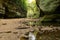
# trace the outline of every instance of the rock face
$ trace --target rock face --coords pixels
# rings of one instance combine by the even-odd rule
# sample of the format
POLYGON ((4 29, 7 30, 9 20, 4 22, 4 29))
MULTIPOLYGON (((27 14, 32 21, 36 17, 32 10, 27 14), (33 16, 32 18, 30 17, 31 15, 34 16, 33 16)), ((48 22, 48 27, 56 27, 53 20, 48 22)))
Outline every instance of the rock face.
POLYGON ((3 17, 5 13, 5 9, 2 4, 0 0, 0 18, 4 18, 3 17))
POLYGON ((47 27, 43 26, 45 27, 41 26, 37 27, 39 26, 28 26, 24 23, 23 24, 23 20, 24 22, 28 21, 28 19, 0 19, 0 40, 28 40, 29 39, 28 35, 29 37, 29 32, 33 31, 31 32, 36 36, 36 40, 60 40, 60 25, 59 27, 55 27, 51 26, 52 27, 48 26, 50 27, 45 26, 47 27), (24 21, 24 20, 25 20, 26 21, 24 21))
MULTIPOLYGON (((52 12, 56 10, 55 9, 59 6, 60 2, 59 4, 60 0, 40 0, 40 7, 43 11, 48 12, 52 12)), ((51 14, 52 13, 50 13, 50 14, 51 14)))
POLYGON ((21 8, 20 8, 17 6, 13 4, 8 4, 10 3, 6 4, 5 5, 5 14, 6 18, 16 18, 25 17, 27 15, 23 12, 22 12, 21 8))
POLYGON ((0 19, 0 23, 1 21, 0 26, 0 40, 20 40, 21 35, 22 36, 30 30, 30 27, 23 24, 21 24, 20 19, 10 19, 12 20, 8 19, 6 20, 0 19))
POLYGON ((60 23, 59 19, 60 21, 60 15, 59 17, 60 13, 60 0, 38 0, 37 2, 39 3, 37 3, 40 9, 41 10, 43 11, 39 13, 42 15, 39 15, 43 17, 42 18, 41 22, 44 22, 46 23, 49 22, 47 23, 52 22, 54 23, 55 22, 57 23, 59 20, 59 24, 60 23), (53 22, 53 21, 54 21, 54 22, 53 22))
POLYGON ((0 16, 1 14, 0 18, 21 18, 19 17, 23 18, 21 17, 26 17, 26 10, 25 12, 23 8, 24 13, 23 11, 22 13, 22 9, 21 6, 18 6, 14 4, 16 3, 12 3, 12 2, 8 0, 3 0, 5 1, 0 0, 0 16))

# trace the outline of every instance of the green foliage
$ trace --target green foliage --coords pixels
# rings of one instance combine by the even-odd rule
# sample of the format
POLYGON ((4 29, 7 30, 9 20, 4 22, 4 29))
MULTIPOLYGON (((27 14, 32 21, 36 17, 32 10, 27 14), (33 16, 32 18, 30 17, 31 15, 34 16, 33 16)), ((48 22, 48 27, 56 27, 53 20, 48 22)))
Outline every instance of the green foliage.
POLYGON ((36 1, 35 0, 31 0, 32 2, 29 1, 29 0, 25 1, 27 2, 27 18, 39 18, 39 13, 40 15, 39 11, 38 6, 37 8, 36 1))

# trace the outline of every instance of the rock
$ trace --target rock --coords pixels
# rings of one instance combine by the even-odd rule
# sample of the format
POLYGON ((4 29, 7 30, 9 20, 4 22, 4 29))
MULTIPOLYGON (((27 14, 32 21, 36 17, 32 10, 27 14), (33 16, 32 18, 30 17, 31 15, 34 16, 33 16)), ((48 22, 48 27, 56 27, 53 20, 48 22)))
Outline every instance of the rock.
POLYGON ((59 22, 60 18, 60 15, 59 17, 60 14, 53 14, 51 15, 45 15, 41 18, 40 23, 41 21, 41 24, 45 25, 49 25, 53 24, 54 26, 54 24, 59 25, 60 21, 59 22))
MULTIPOLYGON (((60 2, 59 4, 60 0, 47 0, 49 1, 45 0, 40 0, 39 4, 40 3, 39 5, 42 11, 47 12, 50 12, 51 15, 51 12, 55 11, 55 9, 59 6, 60 2)), ((46 14, 47 14, 48 13, 46 13, 46 14)))
POLYGON ((29 39, 23 36, 19 38, 21 39, 19 40, 27 40, 29 39))
POLYGON ((44 32, 41 34, 41 31, 36 34, 36 38, 37 38, 36 40, 57 40, 58 39, 59 40, 60 39, 60 35, 59 34, 60 34, 60 31, 59 30, 54 30, 53 32, 51 28, 49 29, 49 28, 47 28, 48 29, 48 31, 47 30, 44 30, 44 32), (57 38, 57 39, 56 38, 57 38))
POLYGON ((59 25, 60 21, 59 22, 60 18, 60 15, 59 17, 60 13, 60 0, 47 0, 49 1, 45 0, 38 0, 37 3, 37 4, 39 8, 42 12, 40 12, 40 14, 41 20, 40 18, 41 21, 40 22, 44 24, 42 25, 46 25, 47 22, 47 26, 49 24, 54 24, 54 22, 58 23, 59 25))
POLYGON ((5 8, 3 6, 1 1, 0 3, 0 18, 4 18, 3 17, 5 13, 5 8))

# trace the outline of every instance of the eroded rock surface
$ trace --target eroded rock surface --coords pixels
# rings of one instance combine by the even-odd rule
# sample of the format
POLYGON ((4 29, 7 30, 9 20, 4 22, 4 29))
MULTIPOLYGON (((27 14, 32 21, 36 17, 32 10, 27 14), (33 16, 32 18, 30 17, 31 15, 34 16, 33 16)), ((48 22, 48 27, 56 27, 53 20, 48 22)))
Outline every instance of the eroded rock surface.
MULTIPOLYGON (((36 34, 35 33, 36 37, 36 40, 60 40, 60 27, 52 27, 54 26, 50 27, 46 26, 48 27, 42 26, 38 26, 40 27, 36 26, 32 27, 33 26, 27 26, 23 23, 20 23, 25 19, 0 19, 0 40, 28 40, 28 37, 27 37, 30 31, 33 30, 36 34), (38 31, 35 31, 36 30, 38 31)), ((26 18, 25 22, 27 20, 26 18)))

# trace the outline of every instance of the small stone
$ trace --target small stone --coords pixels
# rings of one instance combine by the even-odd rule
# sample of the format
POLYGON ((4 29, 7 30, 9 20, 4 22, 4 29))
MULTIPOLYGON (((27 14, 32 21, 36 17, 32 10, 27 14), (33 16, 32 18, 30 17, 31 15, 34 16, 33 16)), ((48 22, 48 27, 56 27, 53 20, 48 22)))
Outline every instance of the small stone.
POLYGON ((3 23, 2 25, 7 25, 7 23, 3 23))

